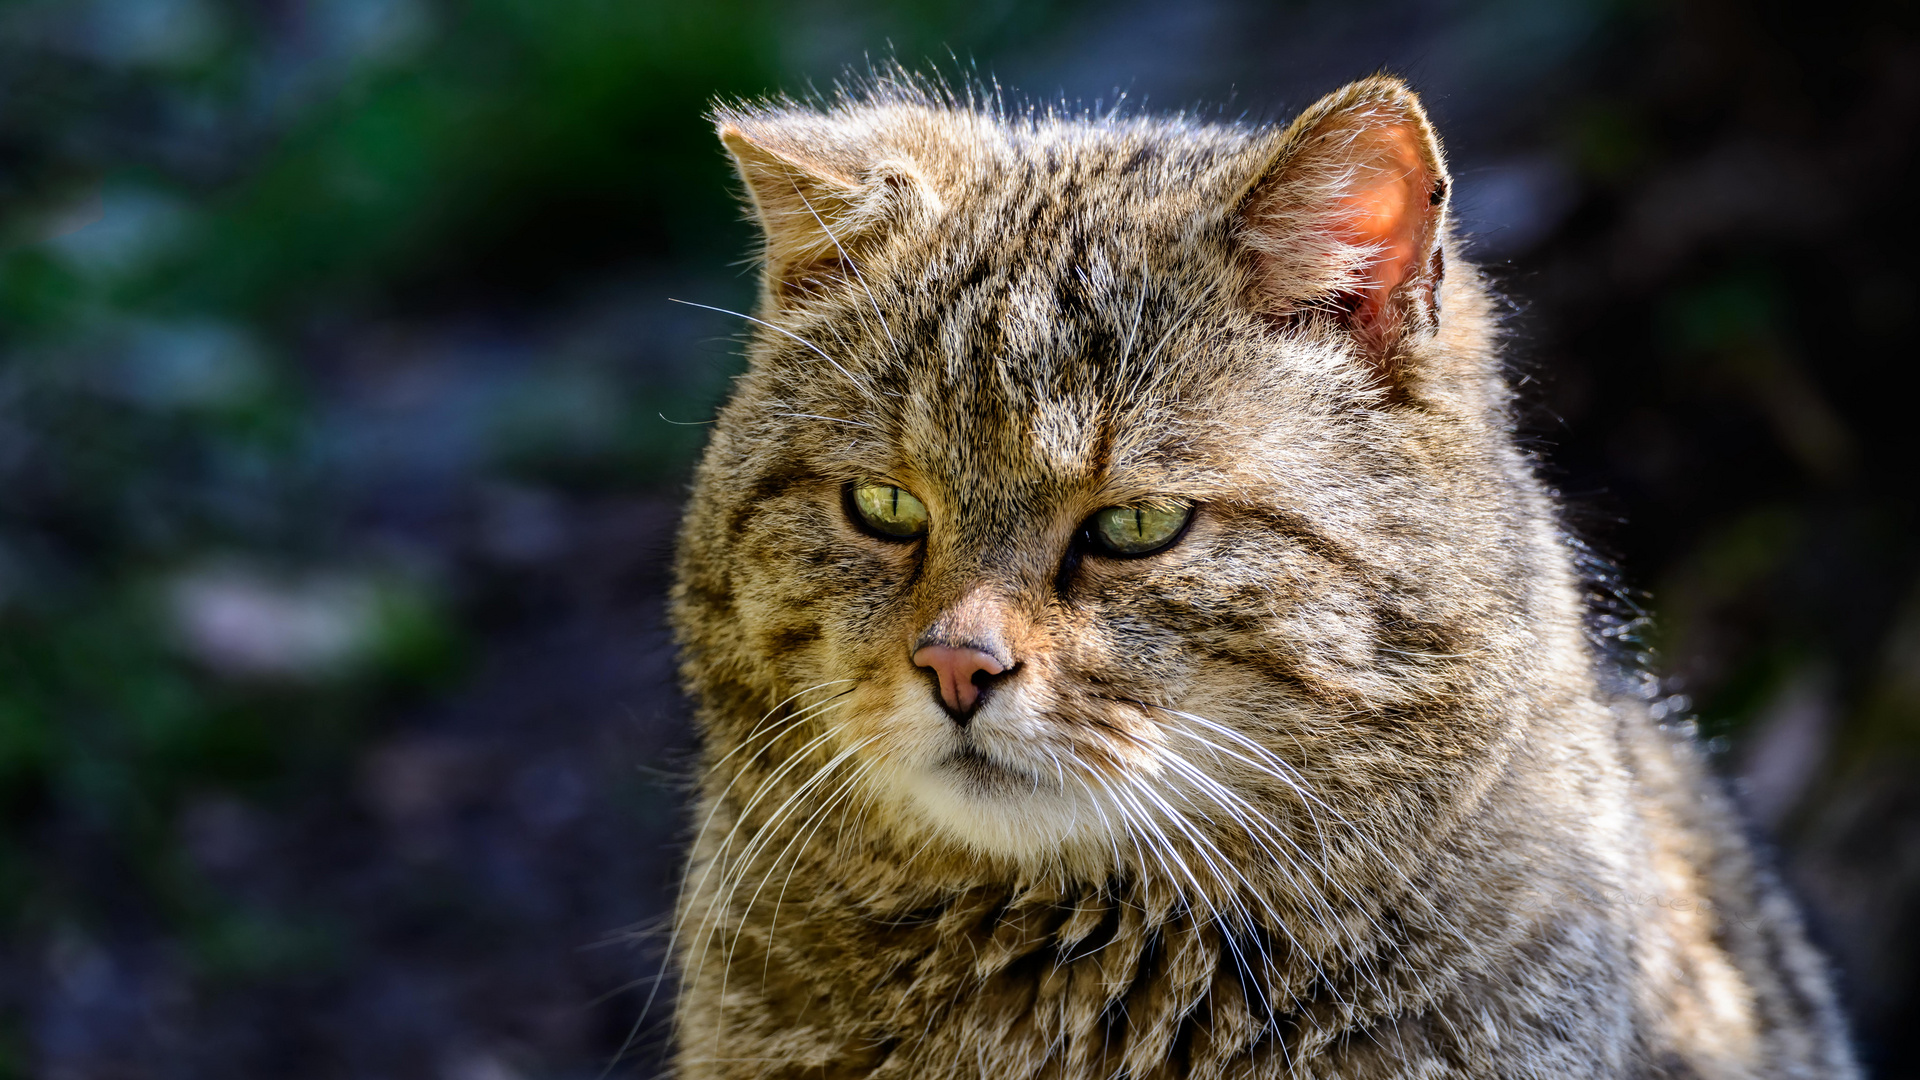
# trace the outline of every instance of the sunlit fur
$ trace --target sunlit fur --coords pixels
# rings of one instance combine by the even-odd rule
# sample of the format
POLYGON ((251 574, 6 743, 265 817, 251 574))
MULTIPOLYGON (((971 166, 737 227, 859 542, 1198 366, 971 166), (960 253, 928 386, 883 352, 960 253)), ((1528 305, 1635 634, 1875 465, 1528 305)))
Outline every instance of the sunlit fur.
POLYGON ((1348 86, 1285 129, 1001 110, 893 79, 818 110, 785 103, 723 108, 717 118, 766 234, 765 296, 751 319, 751 365, 714 427, 682 533, 673 612, 705 742, 694 845, 675 932, 677 1069, 685 1077, 1852 1076, 1852 1067, 1822 968, 1683 737, 1655 728, 1641 703, 1604 696, 1556 510, 1512 438, 1490 301, 1447 237, 1445 164, 1416 98, 1390 78, 1348 86), (1327 225, 1388 135, 1434 193, 1409 241, 1435 249, 1387 306, 1340 305, 1373 256, 1327 225), (964 727, 945 714, 913 643, 941 618, 996 626, 1019 663, 964 727), (1104 558, 1076 546, 1075 531, 1100 508, 1143 500, 1197 507, 1180 541, 1143 559, 1104 558), (928 506, 928 535, 906 543, 865 532, 845 512, 847 484, 896 483, 928 506))

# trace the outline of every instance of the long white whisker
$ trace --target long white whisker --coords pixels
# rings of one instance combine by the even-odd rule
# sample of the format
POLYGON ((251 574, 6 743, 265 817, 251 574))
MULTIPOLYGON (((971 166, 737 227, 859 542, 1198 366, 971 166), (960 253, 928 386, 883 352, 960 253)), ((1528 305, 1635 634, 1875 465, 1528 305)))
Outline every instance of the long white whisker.
MULTIPOLYGON (((706 772, 711 773, 737 754, 758 741, 763 727, 784 707, 809 693, 831 686, 855 682, 850 679, 837 679, 809 686, 776 703, 749 730, 736 746, 707 767, 706 772)), ((667 967, 673 963, 676 948, 682 929, 681 921, 675 918, 661 962, 661 968, 638 1015, 642 1021, 650 1012, 660 987, 665 981, 667 967)), ((768 732, 774 738, 806 717, 850 692, 852 687, 820 703, 790 715, 768 732)), ((737 774, 716 799, 696 832, 693 846, 695 851, 738 778, 737 774)), ((686 903, 692 878, 690 873, 683 873, 673 909, 678 913, 686 903)), ((703 885, 714 865, 710 862, 703 872, 699 884, 703 885)))
MULTIPOLYGON (((756 734, 783 707, 795 701, 807 693, 830 686, 856 682, 851 679, 839 679, 816 684, 793 694, 774 705, 763 716, 748 732, 742 739, 740 743, 716 760, 706 771, 711 772, 740 752, 754 740, 756 734)), ((826 700, 830 701, 851 691, 852 687, 826 700)))
MULTIPOLYGON (((1206 890, 1191 869, 1173 848, 1170 840, 1138 801, 1130 796, 1124 796, 1102 781, 1111 796, 1124 807, 1126 803, 1131 803, 1135 812, 1133 819, 1142 830, 1150 830, 1149 841, 1157 837, 1165 857, 1161 860, 1163 868, 1173 879, 1183 875, 1192 886, 1195 899, 1206 906, 1210 917, 1218 920, 1219 914, 1206 890), (1169 861, 1178 865, 1181 875, 1173 874, 1169 861)), ((1130 778, 1125 779, 1127 789, 1135 789, 1138 785, 1130 778)))
MULTIPOLYGON (((1397 954, 1401 952, 1399 943, 1376 918, 1372 909, 1351 891, 1337 875, 1325 870, 1328 848, 1325 833, 1311 807, 1318 805, 1370 850, 1406 884, 1410 884, 1404 871, 1368 836, 1337 810, 1310 790, 1296 769, 1268 749, 1240 733, 1207 718, 1178 710, 1162 709, 1222 734, 1246 747, 1273 765, 1251 759, 1211 740, 1190 729, 1179 733, 1212 750, 1240 761, 1271 777, 1280 780, 1301 795, 1320 841, 1322 857, 1318 864, 1323 868, 1323 875, 1397 954)), ((1372 985, 1371 966, 1367 965, 1363 972, 1372 985)), ((1351 957, 1342 938, 1341 955, 1351 957)))
POLYGON ((849 372, 821 348, 810 341, 781 327, 746 314, 715 306, 668 297, 669 301, 740 318, 787 337, 818 355, 843 376, 866 392, 871 393, 870 388, 861 380, 849 372))
POLYGON ((792 412, 783 412, 775 414, 787 418, 808 419, 837 423, 867 430, 876 430, 873 425, 843 418, 810 413, 792 412))
POLYGON ((791 180, 795 192, 820 227, 830 239, 841 258, 851 270, 867 296, 892 348, 898 354, 899 346, 893 335, 882 310, 857 264, 847 253, 836 234, 807 198, 796 180, 791 180))
MULTIPOLYGON (((1291 839, 1275 829, 1262 813, 1229 792, 1168 746, 1152 744, 1123 733, 1125 737, 1141 748, 1155 754, 1157 759, 1196 785, 1219 805, 1244 829, 1257 845, 1278 856, 1289 866, 1298 867, 1292 858, 1264 843, 1254 826, 1257 822, 1261 831, 1292 844, 1291 839), (1246 813, 1237 812, 1229 805, 1220 800, 1214 791, 1227 794, 1246 807, 1246 813)), ((1260 901, 1272 926, 1285 935, 1304 959, 1324 978, 1325 974, 1312 953, 1302 945, 1259 890, 1242 874, 1208 837, 1194 829, 1185 817, 1162 798, 1135 780, 1132 785, 1146 797, 1157 803, 1175 827, 1186 833, 1195 846, 1197 854, 1213 868, 1222 862, 1234 870, 1232 876, 1239 880, 1247 895, 1260 901), (1218 861, 1208 851, 1220 856, 1218 861)), ((1333 914, 1322 901, 1310 911, 1324 929, 1331 930, 1328 920, 1333 914)), ((1343 936, 1329 932, 1331 938, 1343 956, 1347 955, 1343 936)), ((1251 915, 1243 902, 1235 904, 1242 916, 1252 925, 1251 915)), ((1366 908, 1348 893, 1348 900, 1366 915, 1366 908)), ((1214 745, 1188 731, 1187 736, 1208 745, 1214 745)), ((1182 796, 1191 804, 1191 797, 1182 791, 1182 796)), ((1215 876, 1225 879, 1216 869, 1215 876)), ((1306 853, 1301 850, 1301 857, 1307 858, 1306 853)))
MULTIPOLYGON (((1241 826, 1258 847, 1281 860, 1297 872, 1300 864, 1284 852, 1273 848, 1263 837, 1282 840, 1300 850, 1290 837, 1273 825, 1255 807, 1172 752, 1166 750, 1160 760, 1185 776, 1241 826), (1224 800, 1231 800, 1243 809, 1237 809, 1224 800)), ((1337 917, 1328 902, 1313 889, 1301 896, 1308 902, 1310 912, 1330 938, 1342 957, 1351 958, 1343 936, 1335 932, 1331 920, 1337 917)), ((1319 972, 1319 966, 1308 951, 1303 948, 1268 902, 1263 901, 1270 922, 1283 933, 1319 972)), ((1377 930, 1385 931, 1371 916, 1363 905, 1336 880, 1334 884, 1377 930)), ((1243 875, 1237 875, 1256 897, 1261 895, 1243 875)), ((1369 985, 1378 993, 1381 989, 1367 973, 1369 985)), ((1322 879, 1332 878, 1322 867, 1322 879)))
MULTIPOLYGON (((767 846, 778 840, 778 834, 792 808, 814 789, 825 784, 839 765, 880 738, 877 734, 843 749, 798 787, 769 817, 765 825, 757 831, 754 839, 742 853, 736 863, 745 871, 767 846)), ((797 829, 794 835, 774 858, 771 867, 775 867, 801 837, 797 829)), ((758 895, 757 890, 743 910, 750 910, 758 895)))
MULTIPOLYGON (((847 749, 803 782, 772 814, 735 861, 718 889, 710 909, 716 911, 716 919, 724 919, 733 908, 733 901, 754 861, 772 840, 777 839, 778 828, 793 805, 826 779, 839 762, 872 739, 847 749)), ((746 926, 746 914, 741 912, 741 922, 721 964, 719 995, 723 998, 731 975, 733 953, 746 926)), ((714 932, 721 928, 709 921, 712 930, 706 934, 702 946, 702 968, 707 949, 712 943, 714 932)), ((769 788, 770 782, 762 785, 762 792, 769 788)), ((838 732, 837 726, 830 734, 838 732)))
MULTIPOLYGON (((796 828, 785 846, 773 857, 759 884, 740 909, 743 915, 742 923, 729 950, 730 957, 746 927, 745 914, 751 911, 761 892, 783 859, 814 834, 809 826, 821 821, 848 786, 860 777, 862 769, 856 769, 796 828)), ((793 805, 811 789, 824 785, 826 780, 841 763, 877 740, 880 736, 873 736, 844 750, 824 766, 799 789, 769 820, 761 835, 777 837, 776 833, 785 822, 788 807, 793 805)), ((786 887, 783 883, 767 932, 770 941, 777 921, 780 904, 784 899, 786 887)), ((755 856, 743 853, 741 866, 750 867, 755 856)), ((799 859, 796 853, 794 868, 798 866, 799 859)), ((786 879, 790 883, 792 870, 786 879)))
POLYGON ((768 792, 772 790, 784 776, 804 761, 814 748, 836 735, 843 725, 836 725, 820 733, 801 747, 771 775, 762 780, 752 797, 740 811, 733 827, 716 850, 702 877, 698 891, 705 891, 705 881, 717 867, 723 874, 708 902, 702 920, 700 954, 696 963, 690 966, 697 979, 704 968, 707 951, 711 943, 713 921, 721 916, 723 894, 730 898, 731 892, 726 880, 735 875, 734 867, 741 865, 739 860, 729 861, 727 855, 734 839, 751 818, 753 811, 768 792))
MULTIPOLYGON (((1257 891, 1237 868, 1232 867, 1215 845, 1192 825, 1190 821, 1160 794, 1136 778, 1129 784, 1138 795, 1160 809, 1162 818, 1187 837, 1195 854, 1200 858, 1212 877, 1225 883, 1229 873, 1240 881, 1247 895, 1257 895, 1257 891)), ((1227 904, 1249 929, 1255 925, 1251 911, 1246 907, 1244 899, 1229 887, 1224 898, 1227 904)), ((1223 922, 1223 927, 1231 928, 1223 922)))
MULTIPOLYGON (((836 707, 847 692, 842 693, 792 714, 782 723, 764 734, 769 748, 781 735, 795 727, 803 720, 811 716, 822 715, 830 709, 836 707)), ((696 836, 696 847, 700 838, 704 836, 714 817, 725 803, 726 798, 745 773, 736 774, 714 800, 714 803, 696 836)), ((790 762, 799 760, 799 756, 829 733, 822 733, 802 748, 790 762)), ((731 843, 732 832, 717 850, 717 855, 722 856, 731 843)), ((742 740, 741 747, 736 747, 736 751, 751 744, 757 737, 742 740)), ((705 879, 703 874, 700 884, 704 885, 705 879)), ((735 826, 735 832, 739 827, 738 821, 735 826)), ((753 805, 749 802, 749 809, 753 805)))
MULTIPOLYGON (((1103 825, 1103 833, 1107 836, 1112 855, 1114 872, 1118 872, 1124 864, 1119 848, 1118 837, 1120 830, 1115 829, 1111 820, 1106 814, 1104 806, 1083 774, 1086 768, 1082 765, 1080 769, 1071 774, 1073 779, 1078 782, 1087 794, 1088 801, 1100 817, 1103 825)), ((1080 765, 1076 757, 1075 764, 1080 765)))
MULTIPOLYGON (((803 829, 806 835, 801 842, 803 848, 810 843, 826 819, 837 806, 849 801, 857 786, 875 767, 875 761, 869 760, 858 765, 796 831, 796 839, 803 829)), ((779 915, 794 874, 800 865, 800 859, 797 854, 791 863, 775 902, 769 921, 767 936, 770 944, 776 931, 779 915)), ((770 864, 767 875, 769 879, 787 853, 784 849, 770 864)), ((750 910, 758 895, 757 888, 755 894, 746 904, 746 909, 750 910)), ((769 948, 768 963, 772 956, 769 948)))

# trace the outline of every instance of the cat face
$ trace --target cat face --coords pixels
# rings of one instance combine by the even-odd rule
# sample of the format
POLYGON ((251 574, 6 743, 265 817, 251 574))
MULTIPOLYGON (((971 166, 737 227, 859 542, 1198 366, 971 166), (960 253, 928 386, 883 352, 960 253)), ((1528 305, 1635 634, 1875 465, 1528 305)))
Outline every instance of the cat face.
POLYGON ((773 806, 816 815, 835 805, 873 831, 1027 865, 1099 874, 1141 866, 1215 880, 1267 873, 1299 881, 1457 811, 1496 758, 1503 720, 1489 712, 1526 648, 1526 597, 1513 595, 1536 538, 1515 494, 1475 292, 1442 281, 1445 172, 1417 104, 1395 83, 1321 104, 1282 134, 1142 123, 1011 122, 909 102, 845 114, 732 114, 721 123, 768 231, 768 284, 751 368, 718 424, 684 534, 676 615, 720 774, 773 806))

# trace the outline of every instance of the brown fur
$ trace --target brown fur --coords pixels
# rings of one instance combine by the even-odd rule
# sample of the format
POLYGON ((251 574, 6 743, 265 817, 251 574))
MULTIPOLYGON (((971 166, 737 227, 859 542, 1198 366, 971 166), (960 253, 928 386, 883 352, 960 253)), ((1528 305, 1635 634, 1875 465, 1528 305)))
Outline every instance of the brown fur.
POLYGON ((714 430, 682 534, 674 612, 707 749, 695 845, 676 931, 678 1072, 693 1077, 1849 1077, 1855 1073, 1823 970, 1685 738, 1655 727, 1639 702, 1606 697, 1556 510, 1512 438, 1489 298, 1448 238, 1445 159, 1415 97, 1398 81, 1376 77, 1331 95, 1286 129, 992 112, 891 82, 821 112, 786 104, 722 109, 717 119, 766 231, 767 282, 748 370, 714 430), (930 626, 989 637, 1017 661, 967 725, 955 724, 909 656, 930 626), (1171 498, 1196 506, 1188 532, 1162 553, 1124 561, 1086 553, 1075 532, 1098 508, 1171 498), (863 533, 845 513, 845 486, 876 478, 923 499, 933 525, 911 544, 863 533))

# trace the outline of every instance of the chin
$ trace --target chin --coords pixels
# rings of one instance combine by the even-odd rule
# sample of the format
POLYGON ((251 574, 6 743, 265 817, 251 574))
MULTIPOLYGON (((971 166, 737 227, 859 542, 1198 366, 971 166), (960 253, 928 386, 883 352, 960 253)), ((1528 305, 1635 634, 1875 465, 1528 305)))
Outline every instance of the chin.
POLYGON ((1107 816, 1083 781, 1037 754, 1024 754, 957 734, 949 743, 909 766, 889 771, 894 796, 917 811, 916 815, 937 833, 980 856, 1008 860, 1030 872, 1043 873, 1065 869, 1107 868, 1116 838, 1107 816))

